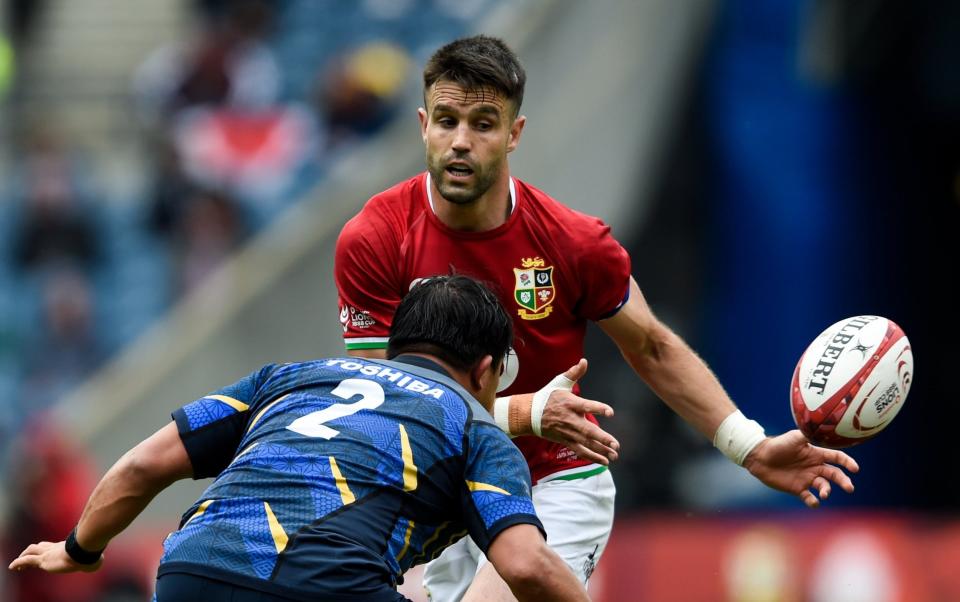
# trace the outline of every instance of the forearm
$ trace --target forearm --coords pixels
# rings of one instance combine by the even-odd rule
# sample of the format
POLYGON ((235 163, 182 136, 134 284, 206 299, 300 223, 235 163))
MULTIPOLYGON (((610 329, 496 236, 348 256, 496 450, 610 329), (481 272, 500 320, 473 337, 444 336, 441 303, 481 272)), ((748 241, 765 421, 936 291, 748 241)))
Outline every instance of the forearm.
POLYGON ((103 549, 110 540, 126 528, 144 509, 156 495, 175 481, 192 475, 192 467, 178 435, 175 423, 171 422, 156 433, 127 452, 110 468, 95 488, 87 502, 78 523, 76 537, 81 547, 91 551, 103 549))
POLYGON ((99 550, 105 548, 109 541, 127 527, 143 510, 147 505, 164 487, 148 481, 141 476, 129 457, 136 450, 131 450, 120 459, 106 474, 96 487, 87 502, 77 526, 77 541, 86 550, 99 550))
MULTIPOLYGON (((496 537, 487 551, 487 556, 496 571, 519 601, 538 601, 546 600, 569 601, 589 601, 585 588, 556 552, 547 547, 541 535, 533 525, 523 524, 508 528, 496 537)), ((480 571, 465 600, 500 599, 490 579, 492 574, 480 571)))
POLYGON ((678 336, 663 326, 649 342, 646 348, 622 349, 624 357, 635 371, 668 406, 706 437, 712 441, 717 430, 723 420, 737 409, 716 377, 703 360, 678 336))
POLYGON ((519 579, 513 579, 507 583, 519 602, 550 600, 570 602, 590 601, 584 587, 558 555, 547 548, 538 569, 527 578, 519 579))

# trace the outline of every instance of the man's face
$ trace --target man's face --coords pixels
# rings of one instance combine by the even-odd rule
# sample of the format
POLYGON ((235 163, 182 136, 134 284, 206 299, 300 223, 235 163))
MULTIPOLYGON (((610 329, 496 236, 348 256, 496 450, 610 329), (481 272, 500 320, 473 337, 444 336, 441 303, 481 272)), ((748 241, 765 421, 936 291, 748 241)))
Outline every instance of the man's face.
POLYGON ((497 364, 491 364, 481 387, 475 395, 476 398, 486 410, 492 414, 494 410, 494 405, 501 378, 504 370, 505 362, 502 360, 497 364))
POLYGON ((491 88, 467 89, 449 81, 439 80, 425 93, 426 108, 419 111, 422 135, 426 148, 426 161, 428 170, 440 194, 448 201, 458 204, 472 203, 484 195, 503 173, 506 155, 516 147, 523 124, 524 117, 514 118, 513 103, 491 88))

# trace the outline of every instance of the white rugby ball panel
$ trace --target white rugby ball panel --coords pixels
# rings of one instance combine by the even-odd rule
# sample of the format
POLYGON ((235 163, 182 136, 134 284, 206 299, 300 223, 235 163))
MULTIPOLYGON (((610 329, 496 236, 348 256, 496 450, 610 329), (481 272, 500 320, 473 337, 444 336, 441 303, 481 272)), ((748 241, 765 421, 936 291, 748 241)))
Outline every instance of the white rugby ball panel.
POLYGON ((902 335, 889 348, 876 364, 860 389, 849 404, 849 409, 844 413, 835 430, 838 435, 853 439, 869 438, 877 433, 890 423, 902 407, 909 389, 909 384, 912 379, 913 363, 912 351, 908 339, 902 335))
POLYGON ((879 316, 855 316, 838 322, 825 329, 808 347, 795 368, 791 386, 791 407, 795 422, 808 438, 817 443, 834 447, 845 447, 874 436, 884 428, 900 410, 908 392, 913 373, 913 357, 909 342, 902 330, 894 322, 879 316))
POLYGON ((833 324, 814 340, 805 352, 800 364, 800 384, 804 402, 809 411, 815 411, 839 392, 846 389, 849 384, 866 365, 884 339, 888 328, 888 320, 875 316, 857 316, 833 324))

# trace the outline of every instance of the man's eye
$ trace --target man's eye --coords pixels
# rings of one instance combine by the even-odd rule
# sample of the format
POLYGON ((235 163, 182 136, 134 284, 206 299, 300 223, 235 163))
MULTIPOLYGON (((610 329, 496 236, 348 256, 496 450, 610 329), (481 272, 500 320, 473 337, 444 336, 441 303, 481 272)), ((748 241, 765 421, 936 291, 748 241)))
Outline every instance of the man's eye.
POLYGON ((456 122, 451 118, 442 118, 438 120, 437 120, 440 125, 447 128, 455 126, 456 122))
POLYGON ((478 122, 475 127, 479 130, 482 131, 486 131, 490 130, 493 126, 488 122, 478 122))

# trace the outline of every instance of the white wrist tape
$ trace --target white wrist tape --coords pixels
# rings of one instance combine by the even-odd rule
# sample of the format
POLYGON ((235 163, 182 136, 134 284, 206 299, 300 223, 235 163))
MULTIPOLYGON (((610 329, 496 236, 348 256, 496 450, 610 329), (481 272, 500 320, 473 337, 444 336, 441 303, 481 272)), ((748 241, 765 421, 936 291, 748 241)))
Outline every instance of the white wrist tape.
POLYGON ((765 433, 763 427, 755 421, 746 418, 739 409, 725 418, 717 429, 713 443, 725 456, 738 465, 742 465, 748 454, 761 442, 765 439, 765 433))
POLYGON ((556 390, 560 389, 571 391, 576 382, 560 374, 555 377, 546 385, 534 394, 531 410, 531 427, 533 434, 539 437, 542 436, 541 422, 544 410, 551 393, 556 390))
POLYGON ((495 401, 493 414, 496 425, 508 435, 514 435, 510 431, 508 416, 509 416, 509 407, 511 399, 511 395, 506 397, 497 397, 495 401))

